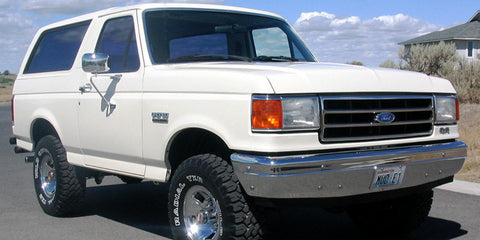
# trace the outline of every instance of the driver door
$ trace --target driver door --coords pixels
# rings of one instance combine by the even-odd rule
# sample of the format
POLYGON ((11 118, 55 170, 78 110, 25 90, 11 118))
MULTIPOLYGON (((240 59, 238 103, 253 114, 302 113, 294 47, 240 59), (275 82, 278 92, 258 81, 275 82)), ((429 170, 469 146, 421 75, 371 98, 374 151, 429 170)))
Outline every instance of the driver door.
POLYGON ((83 82, 79 103, 79 133, 82 151, 85 157, 85 165, 102 170, 127 173, 140 176, 144 176, 145 168, 142 153, 142 114, 141 110, 142 82, 143 70, 139 56, 138 35, 136 19, 136 11, 131 12, 123 12, 118 15, 111 15, 105 16, 103 27, 99 36, 94 52, 107 54, 109 56, 108 63, 109 71, 101 74, 89 74, 83 82), (94 88, 97 87, 101 95, 94 88))

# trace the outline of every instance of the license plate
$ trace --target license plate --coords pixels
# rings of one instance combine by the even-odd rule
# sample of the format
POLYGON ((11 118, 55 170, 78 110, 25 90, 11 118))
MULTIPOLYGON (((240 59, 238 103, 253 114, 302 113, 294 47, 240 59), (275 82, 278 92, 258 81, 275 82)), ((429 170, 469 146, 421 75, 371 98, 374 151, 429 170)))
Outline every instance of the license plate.
POLYGON ((401 184, 404 176, 406 167, 404 166, 394 166, 392 167, 379 167, 376 169, 371 188, 381 187, 384 186, 397 185, 401 184))

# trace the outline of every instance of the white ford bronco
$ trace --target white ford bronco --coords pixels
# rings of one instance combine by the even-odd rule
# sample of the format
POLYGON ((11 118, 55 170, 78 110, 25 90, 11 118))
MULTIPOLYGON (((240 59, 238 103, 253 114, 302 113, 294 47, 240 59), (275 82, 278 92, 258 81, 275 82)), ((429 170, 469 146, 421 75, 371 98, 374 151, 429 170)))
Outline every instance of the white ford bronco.
POLYGON ((99 184, 105 175, 116 175, 129 184, 145 180, 170 183, 168 214, 174 239, 261 239, 264 235, 264 208, 311 203, 330 209, 343 209, 363 229, 406 233, 416 228, 429 213, 433 196, 432 188, 451 181, 466 159, 466 145, 458 140, 458 98, 449 81, 417 73, 318 62, 290 25, 278 15, 256 10, 212 5, 178 4, 147 4, 105 10, 52 24, 39 30, 28 51, 14 85, 12 106, 13 136, 10 140, 16 151, 35 152, 25 160, 33 162, 33 178, 38 202, 48 215, 66 216, 80 208, 85 192, 87 178, 94 178, 99 184))

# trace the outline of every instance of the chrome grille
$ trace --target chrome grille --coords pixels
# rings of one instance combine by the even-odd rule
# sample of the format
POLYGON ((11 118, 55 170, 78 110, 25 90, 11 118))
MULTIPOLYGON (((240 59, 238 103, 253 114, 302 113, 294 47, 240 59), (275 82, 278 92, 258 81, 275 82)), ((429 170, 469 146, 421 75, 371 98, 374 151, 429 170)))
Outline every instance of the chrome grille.
POLYGON ((325 142, 341 142, 390 139, 429 135, 433 133, 434 116, 433 99, 432 95, 398 96, 387 95, 389 96, 327 96, 321 97, 322 116, 322 126, 320 130, 320 141, 325 142), (394 120, 390 122, 382 122, 376 119, 380 113, 389 113, 394 116, 394 120))

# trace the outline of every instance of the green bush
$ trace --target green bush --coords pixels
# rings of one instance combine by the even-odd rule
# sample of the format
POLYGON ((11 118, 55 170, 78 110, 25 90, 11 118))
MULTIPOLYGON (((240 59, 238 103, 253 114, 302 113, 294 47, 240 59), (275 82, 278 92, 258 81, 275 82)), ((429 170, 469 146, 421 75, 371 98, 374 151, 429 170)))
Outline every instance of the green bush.
POLYGON ((13 83, 14 79, 9 78, 1 76, 0 77, 0 84, 4 85, 8 85, 13 83))
POLYGON ((351 62, 347 62, 346 64, 352 65, 363 66, 365 65, 361 62, 357 61, 353 61, 351 62))
POLYGON ((429 75, 445 78, 451 81, 457 91, 459 98, 462 103, 480 103, 480 61, 473 60, 469 60, 463 57, 458 56, 456 52, 456 48, 454 43, 444 43, 443 41, 437 44, 424 44, 414 45, 409 48, 404 48, 399 51, 399 56, 401 60, 400 67, 402 69, 413 71, 422 72, 429 75))
POLYGON ((441 70, 439 76, 450 80, 455 87, 459 96, 461 102, 470 103, 480 103, 480 61, 472 61, 465 58, 461 58, 461 59, 454 63, 449 63, 444 66, 441 70))
POLYGON ((401 60, 401 68, 412 71, 422 72, 428 75, 432 75, 439 76, 440 70, 442 68, 447 64, 458 61, 458 58, 456 54, 456 48, 453 42, 447 44, 442 41, 437 44, 418 44, 414 45, 409 48, 404 48, 399 51, 399 56, 401 60))
POLYGON ((385 61, 378 66, 384 68, 399 69, 399 65, 397 64, 392 60, 389 59, 385 61))

